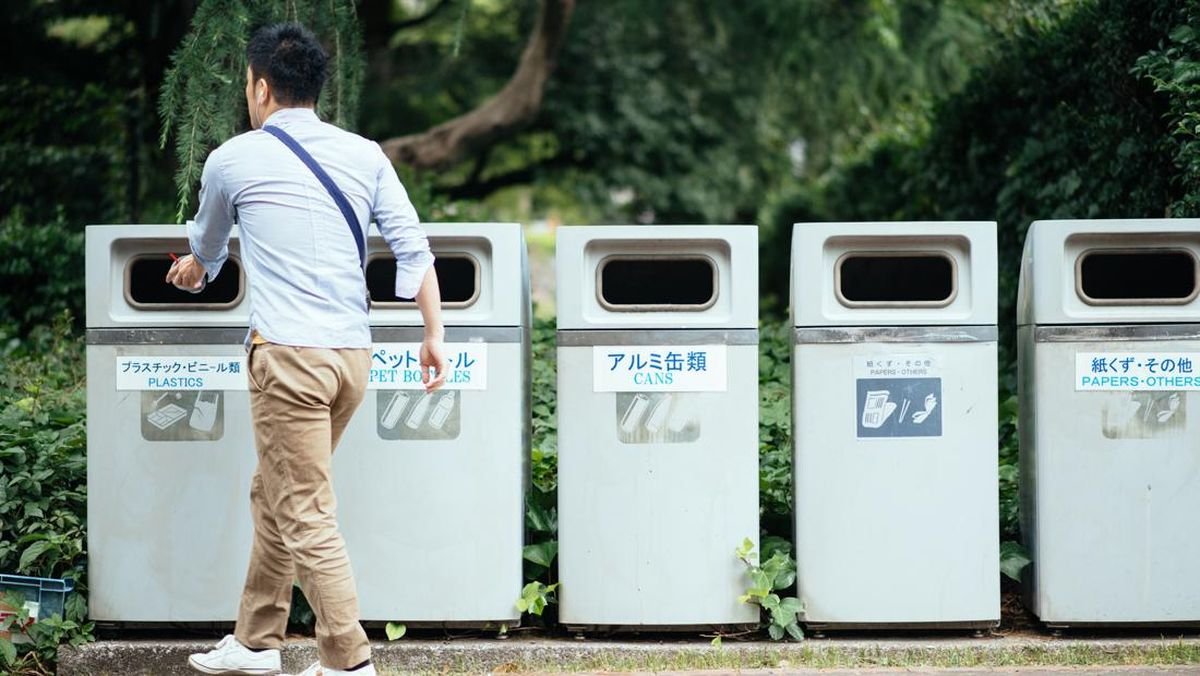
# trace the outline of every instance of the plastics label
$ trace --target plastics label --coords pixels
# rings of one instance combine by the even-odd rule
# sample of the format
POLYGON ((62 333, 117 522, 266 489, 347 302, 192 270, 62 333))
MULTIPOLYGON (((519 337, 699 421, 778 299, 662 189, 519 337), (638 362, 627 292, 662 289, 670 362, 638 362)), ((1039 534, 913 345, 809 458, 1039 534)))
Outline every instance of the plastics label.
POLYGON ((1121 352, 1110 352, 1098 353, 1088 352, 1075 354, 1075 391, 1200 391, 1200 373, 1195 366, 1200 360, 1200 353, 1194 352, 1127 353, 1121 352))
POLYGON ((117 356, 116 361, 116 390, 155 391, 248 390, 245 356, 190 356, 186 357, 156 356, 117 356))
POLYGON ((719 392, 727 390, 727 353, 725 345, 693 346, 640 346, 593 346, 593 388, 595 392, 719 392))
MULTIPOLYGON (((381 343, 373 345, 370 377, 368 383, 368 390, 423 390, 419 357, 421 343, 381 343)), ((487 386, 487 343, 446 343, 445 354, 449 367, 443 390, 485 390, 487 386)))

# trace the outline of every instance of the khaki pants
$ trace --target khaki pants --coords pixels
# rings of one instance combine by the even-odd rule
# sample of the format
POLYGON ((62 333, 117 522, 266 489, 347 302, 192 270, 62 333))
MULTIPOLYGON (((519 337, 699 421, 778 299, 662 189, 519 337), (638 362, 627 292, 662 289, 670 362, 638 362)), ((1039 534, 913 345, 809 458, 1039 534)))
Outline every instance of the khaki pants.
POLYGON ((342 537, 338 530, 331 468, 332 454, 350 418, 363 399, 370 366, 368 349, 323 349, 264 344, 253 346, 249 358, 250 399, 259 463, 251 483, 251 502, 255 533, 250 562, 234 635, 244 645, 257 649, 282 647, 294 582, 297 578, 316 615, 316 632, 321 665, 329 668, 348 669, 370 659, 369 643, 360 624, 355 582, 342 537))

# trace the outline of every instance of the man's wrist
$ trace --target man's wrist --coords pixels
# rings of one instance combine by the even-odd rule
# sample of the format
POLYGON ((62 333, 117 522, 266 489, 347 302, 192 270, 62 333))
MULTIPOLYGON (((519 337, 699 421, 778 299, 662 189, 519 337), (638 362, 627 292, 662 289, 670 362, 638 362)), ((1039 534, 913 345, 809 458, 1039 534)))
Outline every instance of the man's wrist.
POLYGON ((443 341, 445 336, 444 326, 433 326, 435 327, 426 326, 424 334, 424 340, 432 340, 443 341))

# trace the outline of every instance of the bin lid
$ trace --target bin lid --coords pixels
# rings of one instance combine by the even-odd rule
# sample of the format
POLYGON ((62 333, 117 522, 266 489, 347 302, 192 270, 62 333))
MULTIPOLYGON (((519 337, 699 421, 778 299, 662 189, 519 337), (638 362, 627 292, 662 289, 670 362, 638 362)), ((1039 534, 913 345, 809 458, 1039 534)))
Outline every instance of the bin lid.
POLYGON ((564 226, 556 231, 556 309, 558 330, 695 329, 758 329, 758 233, 756 225, 609 225, 605 226, 564 226))
POLYGON ((981 326, 997 324, 997 251, 995 222, 849 222, 845 223, 797 223, 793 229, 791 269, 791 314, 794 327, 981 326))
POLYGON ((1034 222, 1027 232, 1021 265, 1017 309, 1018 325, 1077 325, 1165 323, 1200 323, 1200 219, 1109 219, 1105 220, 1046 220, 1034 222))
MULTIPOLYGON (((530 311, 530 279, 526 246, 521 225, 517 223, 429 223, 422 225, 430 241, 443 298, 442 313, 445 326, 528 326, 530 311)), ((418 327, 424 324, 414 301, 396 298, 394 291, 395 259, 382 236, 371 236, 368 243, 367 288, 372 298, 370 320, 373 327, 418 327)))

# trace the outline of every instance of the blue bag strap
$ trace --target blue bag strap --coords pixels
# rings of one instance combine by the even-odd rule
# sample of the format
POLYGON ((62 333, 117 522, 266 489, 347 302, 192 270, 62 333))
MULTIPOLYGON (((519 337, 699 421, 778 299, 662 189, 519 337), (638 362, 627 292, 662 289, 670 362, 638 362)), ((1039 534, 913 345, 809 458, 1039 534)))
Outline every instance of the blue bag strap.
POLYGON ((263 126, 262 129, 282 141, 312 172, 326 189, 342 213, 355 239, 359 254, 361 264, 365 269, 366 263, 366 249, 363 232, 357 217, 345 195, 319 163, 291 136, 281 129, 275 126, 263 126))

